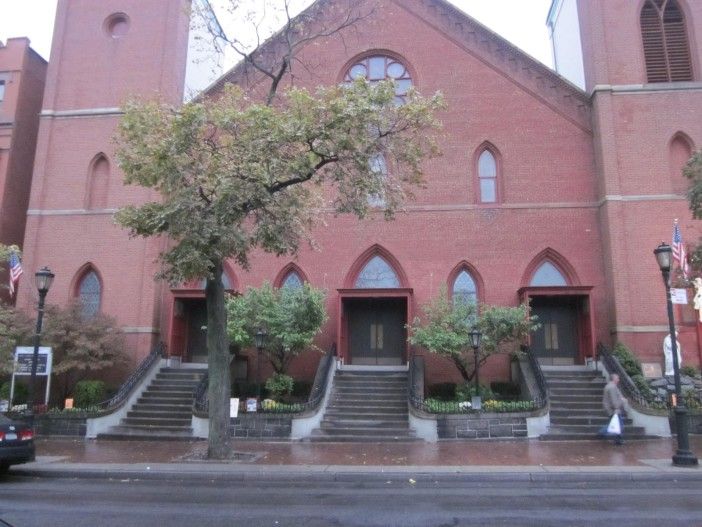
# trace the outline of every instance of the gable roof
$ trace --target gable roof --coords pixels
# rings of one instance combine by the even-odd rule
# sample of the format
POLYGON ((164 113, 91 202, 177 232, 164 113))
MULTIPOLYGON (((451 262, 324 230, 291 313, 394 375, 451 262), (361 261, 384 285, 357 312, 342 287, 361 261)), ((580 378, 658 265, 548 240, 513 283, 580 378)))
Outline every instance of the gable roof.
MULTIPOLYGON (((590 99, 587 93, 482 24, 446 0, 387 0, 424 21, 451 40, 465 51, 503 76, 582 129, 591 132, 590 99)), ((224 84, 242 82, 250 72, 250 68, 243 59, 205 91, 205 95, 219 91, 224 84)), ((302 32, 317 17, 323 17, 327 7, 340 0, 317 0, 294 19, 302 23, 302 32)), ((283 44, 281 29, 251 54, 260 57, 275 55, 283 44)))

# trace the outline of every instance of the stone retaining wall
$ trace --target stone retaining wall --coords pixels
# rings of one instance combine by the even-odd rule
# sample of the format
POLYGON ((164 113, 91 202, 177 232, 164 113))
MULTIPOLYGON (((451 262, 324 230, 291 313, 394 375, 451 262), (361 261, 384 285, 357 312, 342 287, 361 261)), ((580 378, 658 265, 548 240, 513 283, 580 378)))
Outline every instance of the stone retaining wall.
POLYGON ((437 430, 439 439, 483 439, 506 438, 524 438, 528 437, 527 428, 527 416, 522 413, 479 413, 475 414, 454 414, 437 416, 437 430))
POLYGON ((292 415, 288 414, 281 415, 269 414, 252 414, 243 414, 230 420, 230 430, 232 437, 243 439, 260 440, 283 439, 290 439, 292 428, 292 415))
POLYGON ((44 414, 35 416, 35 431, 36 435, 41 437, 54 436, 64 436, 85 438, 87 425, 87 417, 83 416, 73 416, 44 414))

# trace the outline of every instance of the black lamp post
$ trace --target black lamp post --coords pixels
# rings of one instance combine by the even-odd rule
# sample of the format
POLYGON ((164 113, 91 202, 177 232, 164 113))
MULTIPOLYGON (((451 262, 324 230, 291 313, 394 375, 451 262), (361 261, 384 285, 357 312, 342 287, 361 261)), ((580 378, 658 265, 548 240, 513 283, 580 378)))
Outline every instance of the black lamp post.
POLYGON ((475 387, 476 385, 476 395, 480 396, 479 371, 479 350, 482 334, 478 329, 472 329, 469 334, 470 335, 471 343, 474 353, 475 387))
POLYGON ((667 311, 671 341, 676 399, 675 403, 676 431, 678 448, 672 459, 674 465, 683 466, 693 466, 698 464, 698 460, 691 451, 689 445, 687 408, 681 394, 681 388, 676 335, 672 301, 670 291, 670 277, 672 254, 672 248, 667 244, 661 243, 654 251, 659 266, 662 274, 666 292, 667 311))
POLYGON ((36 378, 40 341, 44 310, 45 298, 51 286, 55 276, 48 267, 44 267, 35 273, 35 282, 39 294, 38 309, 38 313, 34 338, 34 345, 30 381, 28 395, 28 407, 30 414, 31 423, 33 426, 34 410, 34 399, 36 378))
POLYGON ((260 400, 261 392, 261 383, 260 370, 261 366, 262 352, 264 348, 267 335, 266 331, 262 328, 260 328, 255 335, 255 343, 257 350, 257 399, 260 400))

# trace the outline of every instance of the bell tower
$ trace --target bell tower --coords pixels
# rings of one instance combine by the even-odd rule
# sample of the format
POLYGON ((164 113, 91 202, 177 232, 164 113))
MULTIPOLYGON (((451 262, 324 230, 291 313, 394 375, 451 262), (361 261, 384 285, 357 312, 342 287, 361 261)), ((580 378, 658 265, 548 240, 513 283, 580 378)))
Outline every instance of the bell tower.
MULTIPOLYGON (((674 219, 679 219, 684 241, 696 243, 702 232, 700 222, 692 220, 685 195, 688 184, 680 171, 692 152, 702 146, 702 121, 699 117, 702 106, 702 76, 700 39, 702 35, 702 2, 691 0, 554 0, 548 22, 551 31, 557 70, 575 82, 579 73, 580 85, 591 96, 595 168, 598 178, 598 206, 609 302, 612 340, 627 343, 645 360, 657 361, 660 357, 663 337, 668 333, 660 273, 651 253, 662 240, 670 244, 674 219), (579 48, 582 54, 579 69, 572 50, 579 48), (577 38, 577 47, 567 40, 577 38)), ((678 309, 676 322, 680 323, 682 347, 690 353, 701 353, 691 309, 678 309)))
MULTIPOLYGON (((177 105, 182 101, 188 48, 189 28, 189 0, 59 0, 40 126, 24 246, 24 264, 31 283, 31 272, 46 264, 57 275, 47 302, 64 305, 72 299, 82 301, 88 293, 96 309, 116 318, 127 334, 129 347, 141 356, 159 339, 160 317, 160 286, 154 281, 155 259, 163 242, 153 240, 129 239, 126 232, 114 224, 113 215, 120 206, 157 199, 149 190, 123 186, 122 176, 114 158, 114 134, 121 115, 121 107, 130 97, 153 98, 177 105)), ((34 287, 23 287, 18 303, 29 309, 33 305, 34 287)))

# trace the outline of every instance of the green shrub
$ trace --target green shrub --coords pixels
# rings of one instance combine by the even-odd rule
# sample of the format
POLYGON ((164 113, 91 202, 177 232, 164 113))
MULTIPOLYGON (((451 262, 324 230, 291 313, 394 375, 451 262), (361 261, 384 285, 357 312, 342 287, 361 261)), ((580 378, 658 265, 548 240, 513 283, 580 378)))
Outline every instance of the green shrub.
POLYGON ((494 399, 495 395, 490 388, 481 384, 478 391, 473 383, 465 383, 460 385, 456 385, 455 392, 455 399, 458 401, 471 401, 473 396, 479 395, 484 399, 482 400, 494 399))
POLYGON ((77 382, 73 390, 74 406, 77 408, 87 408, 91 406, 95 406, 106 399, 106 386, 104 382, 99 380, 85 380, 77 382))
POLYGON ((280 399, 289 396, 292 392, 294 385, 294 381, 291 376, 284 374, 276 373, 266 380, 265 387, 273 399, 280 399))
MULTIPOLYGON (((492 399, 483 401, 481 411, 486 412, 502 413, 531 411, 535 409, 535 403, 532 401, 504 401, 492 399)), ((471 407, 467 406, 465 402, 451 401, 446 401, 429 398, 424 401, 426 408, 429 413, 440 414, 453 414, 466 413, 474 411, 471 407)))
POLYGON ((635 375, 631 377, 639 392, 647 401, 651 401, 655 399, 654 393, 651 389, 649 384, 643 376, 644 375, 635 375))
POLYGON ((303 405, 298 403, 288 404, 275 401, 268 399, 263 401, 262 406, 262 411, 269 413, 297 413, 303 411, 303 405))
POLYGON ((533 410, 535 406, 533 401, 513 401, 491 400, 486 400, 482 406, 482 410, 486 412, 495 412, 499 413, 508 412, 514 412, 529 411, 533 410))
POLYGON ((694 366, 686 365, 687 366, 682 366, 680 369, 680 373, 684 375, 686 375, 690 377, 696 377, 701 373, 694 366))
MULTIPOLYGON (((15 383, 15 384, 13 405, 25 404, 27 402, 28 394, 28 389, 26 385, 21 383, 15 383)), ((9 401, 10 398, 11 382, 7 381, 0 386, 0 399, 9 401)))
POLYGON ((440 383, 433 384, 428 387, 426 392, 427 398, 439 399, 442 400, 454 400, 456 395, 456 387, 455 383, 446 382, 440 383))
POLYGON ((521 390, 519 384, 511 382, 495 381, 490 384, 491 389, 498 399, 514 401, 519 400, 521 395, 521 390))
POLYGON ((618 343, 613 347, 612 353, 619 361, 625 372, 632 378, 637 375, 643 376, 641 364, 637 357, 622 343, 618 343))
POLYGON ((682 394, 682 397, 688 409, 697 410, 702 408, 702 402, 700 399, 700 395, 694 390, 689 390, 682 394))

